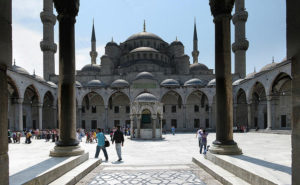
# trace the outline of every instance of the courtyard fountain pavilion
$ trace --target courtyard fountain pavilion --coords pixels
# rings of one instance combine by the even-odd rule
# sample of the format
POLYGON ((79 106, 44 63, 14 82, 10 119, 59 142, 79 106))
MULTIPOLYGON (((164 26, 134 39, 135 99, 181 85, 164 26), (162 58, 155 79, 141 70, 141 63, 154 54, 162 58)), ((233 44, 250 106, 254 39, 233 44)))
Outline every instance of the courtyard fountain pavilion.
MULTIPOLYGON (((183 44, 177 39, 170 43, 165 42, 162 38, 155 34, 148 32, 145 23, 142 32, 134 34, 118 44, 112 40, 105 45, 105 53, 100 59, 100 64, 97 63, 96 38, 94 24, 92 30, 90 60, 82 69, 76 71, 76 127, 85 129, 112 128, 118 125, 131 128, 137 138, 161 138, 162 130, 170 130, 173 126, 178 131, 194 131, 200 127, 210 129, 216 129, 216 121, 215 116, 216 108, 215 87, 216 83, 213 69, 209 69, 204 63, 214 62, 210 61, 198 62, 199 56, 196 23, 194 27, 193 40, 192 62, 185 52, 183 44)), ((291 123, 291 64, 289 60, 284 59, 279 62, 272 61, 260 70, 244 76, 240 73, 232 74, 233 84, 233 126, 247 126, 251 128, 270 129, 290 129, 291 123)), ((29 74, 25 69, 15 64, 8 69, 9 99, 9 129, 16 130, 35 128, 46 129, 59 127, 57 123, 58 75, 54 74, 54 57, 44 57, 44 78, 29 74)), ((45 51, 50 48, 40 44, 44 55, 54 54, 56 50, 45 51)), ((244 48, 234 46, 234 52, 244 48)), ((44 35, 52 33, 45 29, 44 35)))

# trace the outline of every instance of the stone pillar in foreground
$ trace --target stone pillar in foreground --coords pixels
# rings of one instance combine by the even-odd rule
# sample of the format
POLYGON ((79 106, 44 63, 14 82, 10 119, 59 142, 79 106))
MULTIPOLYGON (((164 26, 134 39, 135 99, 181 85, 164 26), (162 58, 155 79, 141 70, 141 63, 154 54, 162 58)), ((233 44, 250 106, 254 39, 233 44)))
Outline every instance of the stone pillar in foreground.
POLYGON ((210 0, 209 2, 212 13, 214 17, 215 29, 215 58, 216 92, 216 139, 213 143, 209 151, 216 154, 233 155, 237 155, 242 153, 241 149, 239 149, 237 145, 233 140, 233 111, 232 88, 231 63, 231 39, 230 30, 231 12, 234 4, 234 0, 210 0))
POLYGON ((80 155, 84 153, 84 150, 80 149, 79 142, 76 137, 76 106, 75 83, 75 28, 76 17, 78 13, 79 7, 79 0, 54 0, 55 7, 57 11, 58 15, 59 27, 59 75, 58 98, 58 115, 60 134, 59 140, 56 144, 54 150, 50 151, 50 156, 58 157, 80 155))
POLYGON ((300 5, 300 0, 286 0, 287 24, 287 58, 292 60, 292 79, 293 77, 292 84, 292 185, 296 185, 300 184, 300 162, 299 158, 300 154, 300 113, 299 115, 300 109, 300 51, 300 13, 299 9, 300 5))
POLYGON ((11 66, 12 60, 12 0, 0 0, 0 90, 0 106, 1 104, 0 111, 0 141, 1 139, 0 146, 0 184, 9 184, 9 170, 8 147, 7 122, 8 120, 7 116, 8 114, 8 93, 7 88, 8 90, 7 83, 7 67, 11 66))
POLYGON ((39 119, 39 127, 38 127, 41 131, 43 128, 43 123, 42 125, 43 116, 42 114, 43 110, 42 112, 43 106, 43 104, 38 104, 39 119))
POLYGON ((267 96, 267 128, 268 130, 272 129, 272 104, 271 100, 272 100, 271 96, 267 96))

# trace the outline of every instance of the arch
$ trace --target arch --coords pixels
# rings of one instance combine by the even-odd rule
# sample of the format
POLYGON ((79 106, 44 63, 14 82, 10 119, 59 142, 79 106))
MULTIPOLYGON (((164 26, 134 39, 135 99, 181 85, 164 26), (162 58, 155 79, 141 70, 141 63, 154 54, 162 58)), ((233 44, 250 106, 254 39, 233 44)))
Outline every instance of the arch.
POLYGON ((166 92, 165 93, 162 97, 161 95, 160 101, 162 102, 166 100, 166 96, 170 95, 173 96, 177 96, 177 100, 175 101, 177 101, 177 105, 178 105, 180 109, 183 103, 182 97, 181 96, 178 92, 173 90, 170 90, 166 92))
POLYGON ((236 109, 234 113, 235 115, 235 119, 233 125, 238 127, 243 126, 247 126, 248 124, 248 112, 247 105, 248 107, 246 96, 246 92, 241 88, 240 88, 237 93, 236 100, 236 109))
POLYGON ((24 95, 24 102, 25 100, 26 91, 27 93, 30 92, 32 93, 36 96, 33 98, 37 98, 37 102, 35 103, 41 103, 40 95, 39 92, 36 87, 32 84, 30 85, 29 85, 25 88, 24 95))
POLYGON ((291 81, 292 79, 290 75, 284 72, 279 73, 274 79, 273 79, 271 84, 269 88, 269 94, 271 94, 271 95, 275 93, 282 87, 280 86, 283 86, 287 81, 291 81))
POLYGON ((42 116, 43 114, 42 120, 43 124, 43 128, 52 129, 56 128, 57 126, 56 109, 57 111, 56 106, 54 108, 55 102, 55 100, 53 94, 49 91, 47 91, 44 95, 43 101, 43 105, 42 116))
POLYGON ((249 96, 250 94, 249 100, 252 101, 254 93, 255 95, 256 93, 255 97, 256 96, 260 99, 265 99, 267 94, 265 87, 260 81, 256 81, 253 85, 252 87, 249 96))
POLYGON ((9 94, 11 98, 20 98, 20 92, 14 80, 8 75, 7 74, 8 89, 9 94))

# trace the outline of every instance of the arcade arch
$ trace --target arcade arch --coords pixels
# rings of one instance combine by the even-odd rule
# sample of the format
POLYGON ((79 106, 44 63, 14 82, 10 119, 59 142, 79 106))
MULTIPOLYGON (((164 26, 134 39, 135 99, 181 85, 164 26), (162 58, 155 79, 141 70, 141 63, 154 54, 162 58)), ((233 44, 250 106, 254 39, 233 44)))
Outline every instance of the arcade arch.
POLYGON ((38 118, 40 117, 39 113, 40 111, 38 110, 42 108, 42 106, 39 100, 39 95, 34 85, 29 85, 25 90, 23 104, 23 129, 38 129, 36 128, 43 129, 39 127, 39 125, 43 124, 38 122, 42 121, 38 118))

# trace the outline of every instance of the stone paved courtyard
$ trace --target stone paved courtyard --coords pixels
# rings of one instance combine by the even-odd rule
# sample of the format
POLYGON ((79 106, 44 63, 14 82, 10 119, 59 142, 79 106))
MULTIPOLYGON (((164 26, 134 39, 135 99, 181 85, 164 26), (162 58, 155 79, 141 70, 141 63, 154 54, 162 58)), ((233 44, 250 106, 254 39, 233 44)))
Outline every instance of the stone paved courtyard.
MULTIPOLYGON (((108 174, 115 176, 122 177, 109 182, 116 184, 125 184, 130 181, 128 184, 150 184, 149 178, 158 180, 152 183, 169 180, 169 184, 179 184, 183 178, 187 178, 184 182, 193 181, 189 184, 219 184, 213 178, 201 169, 196 167, 191 161, 193 157, 200 157, 199 150, 195 133, 181 133, 174 136, 169 134, 164 135, 165 139, 161 141, 133 141, 126 138, 122 152, 123 162, 117 162, 117 156, 113 144, 108 149, 109 161, 103 163, 95 169, 77 184, 98 184, 108 178, 108 174), (132 178, 139 175, 139 178, 132 178), (181 178, 173 178, 175 177, 183 177, 181 178)), ((283 166, 289 170, 291 166, 291 142, 290 135, 259 133, 234 133, 234 139, 243 150, 244 155, 257 159, 256 161, 266 162, 283 166)), ((13 180, 22 174, 30 173, 31 167, 36 166, 40 163, 49 159, 49 151, 54 147, 54 143, 41 140, 33 140, 32 144, 24 144, 24 140, 19 144, 9 144, 10 172, 10 176, 11 184, 13 184, 13 180)), ((90 154, 90 158, 94 158, 96 143, 91 144, 83 142, 80 145, 90 154)), ((208 144, 214 140, 216 134, 210 133, 208 139, 208 144)), ((104 158, 103 154, 101 151, 99 157, 104 158)))

